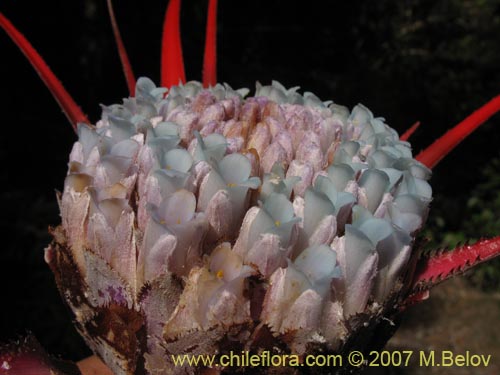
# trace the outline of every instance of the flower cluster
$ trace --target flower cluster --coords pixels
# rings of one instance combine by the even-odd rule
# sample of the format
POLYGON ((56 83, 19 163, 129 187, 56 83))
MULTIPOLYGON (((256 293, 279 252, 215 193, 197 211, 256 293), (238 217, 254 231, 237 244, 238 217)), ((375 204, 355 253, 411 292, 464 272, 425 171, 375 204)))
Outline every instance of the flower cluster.
MULTIPOLYGON (((257 85, 256 96, 245 98, 248 92, 220 85, 206 89, 194 81, 170 89, 158 88, 148 78, 138 79, 135 96, 118 105, 103 106, 102 119, 94 126, 79 124, 77 140, 70 155, 69 171, 60 201, 62 225, 75 263, 87 286, 91 308, 105 308, 118 304, 143 315, 147 332, 146 368, 153 373, 169 366, 166 352, 182 352, 196 340, 201 354, 215 350, 215 344, 230 334, 243 342, 264 327, 276 337, 287 337, 289 348, 300 355, 312 341, 324 343, 334 351, 349 335, 349 318, 382 305, 398 288, 397 282, 409 260, 415 235, 425 220, 432 192, 427 182, 431 171, 413 158, 409 144, 399 140, 398 134, 361 104, 351 110, 331 102, 323 102, 310 92, 300 96, 296 88, 287 90, 276 81, 270 86, 257 85)), ((91 317, 77 314, 83 326, 91 317)))

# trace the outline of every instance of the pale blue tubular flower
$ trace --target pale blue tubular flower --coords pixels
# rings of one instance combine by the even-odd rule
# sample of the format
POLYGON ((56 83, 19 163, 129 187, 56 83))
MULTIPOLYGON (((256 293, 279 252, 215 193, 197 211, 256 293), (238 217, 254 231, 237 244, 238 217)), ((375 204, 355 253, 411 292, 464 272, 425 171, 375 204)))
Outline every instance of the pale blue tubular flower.
POLYGON ((326 171, 329 179, 333 183, 334 187, 337 192, 341 192, 345 190, 349 181, 355 180, 355 171, 350 165, 338 163, 339 164, 334 164, 329 166, 326 171))
POLYGON ((356 126, 362 127, 364 125, 374 118, 373 113, 367 108, 363 105, 361 104, 357 104, 352 110, 348 120, 349 121, 356 126))
POLYGON ((180 299, 178 306, 165 324, 164 335, 167 339, 176 339, 186 331, 205 331, 218 326, 245 324, 251 321, 249 301, 244 299, 245 280, 256 272, 251 267, 244 265, 240 256, 231 250, 230 243, 221 243, 213 252, 209 258, 206 267, 196 269, 191 273, 180 299))
MULTIPOLYGON (((264 302, 264 308, 261 314, 261 319, 277 334, 284 334, 288 332, 293 332, 300 329, 304 335, 312 335, 320 329, 321 316, 328 300, 330 300, 333 280, 341 277, 341 273, 337 263, 336 253, 327 245, 315 245, 304 250, 300 256, 292 264, 290 261, 287 268, 279 268, 270 276, 270 286, 264 302)), ((296 344, 295 350, 302 351, 306 349, 296 344)))
POLYGON ((100 155, 105 154, 110 147, 112 142, 110 138, 97 133, 97 131, 92 127, 85 124, 79 124, 77 129, 79 140, 74 145, 70 155, 70 162, 77 162, 81 164, 90 175, 94 175, 96 166, 100 159, 100 155))
POLYGON ((333 278, 339 279, 342 275, 340 267, 337 264, 337 254, 333 249, 326 245, 314 245, 304 250, 294 261, 294 266, 300 271, 306 275, 312 286, 318 293, 324 297, 330 292, 331 283, 333 278))
POLYGON ((211 134, 203 138, 201 136, 198 132, 195 132, 196 140, 197 141, 193 140, 191 148, 195 148, 192 152, 193 158, 195 162, 204 161, 211 164, 215 164, 220 162, 226 153, 227 146, 227 142, 225 137, 219 134, 211 134))
POLYGON ((294 217, 294 211, 291 203, 284 194, 273 193, 267 198, 262 206, 259 214, 253 224, 249 234, 249 242, 252 244, 261 233, 271 233, 276 234, 279 238, 282 246, 287 247, 289 244, 293 227, 296 222, 300 221, 300 218, 294 217))
POLYGON ((248 189, 257 189, 260 185, 260 179, 257 177, 250 177, 251 169, 251 165, 248 159, 244 156, 240 154, 228 154, 219 162, 213 164, 211 170, 205 177, 201 183, 199 190, 198 210, 207 212, 207 217, 217 237, 234 238, 235 230, 240 224, 248 204, 248 189))
POLYGON ((109 135, 115 142, 119 142, 124 140, 129 139, 137 133, 136 127, 131 121, 116 117, 112 115, 108 115, 108 119, 109 127, 108 129, 109 135))
POLYGON ((305 195, 304 218, 304 233, 309 244, 329 243, 333 238, 337 231, 337 226, 342 230, 348 217, 347 213, 355 202, 355 198, 351 193, 342 191, 338 192, 329 177, 318 175, 314 183, 314 188, 308 190, 305 195))
POLYGON ((140 174, 139 172, 138 190, 140 198, 138 204, 138 221, 140 229, 144 229, 148 218, 147 209, 148 204, 159 205, 161 201, 180 189, 185 188, 192 191, 191 170, 193 161, 189 153, 184 149, 178 147, 180 139, 174 133, 178 131, 176 124, 165 122, 160 122, 153 128, 148 130, 147 142, 146 146, 142 148, 139 163, 140 174))
POLYGON ((172 122, 165 121, 161 121, 147 129, 146 143, 156 138, 166 137, 166 139, 170 139, 179 138, 179 134, 180 130, 178 125, 172 122))
POLYGON ((293 176, 285 178, 285 171, 282 165, 277 162, 273 167, 270 173, 264 173, 263 180, 259 195, 259 200, 265 201, 268 197, 274 193, 278 194, 282 194, 289 200, 291 196, 292 191, 295 185, 300 181, 300 177, 296 176, 293 176))
POLYGON ((165 94, 168 90, 162 87, 156 87, 153 81, 146 77, 140 77, 137 81, 135 89, 135 98, 144 100, 152 103, 156 103, 162 100, 165 94))
POLYGON ((355 314, 362 312, 365 308, 371 295, 377 273, 378 255, 372 242, 362 231, 352 225, 349 224, 345 226, 345 235, 341 237, 337 237, 332 243, 332 247, 337 253, 342 271, 343 279, 339 286, 338 295, 341 296, 343 304, 343 314, 346 319, 355 314))
POLYGON ((354 226, 366 235, 370 240, 378 254, 377 273, 373 295, 375 300, 382 302, 388 297, 392 287, 399 276, 401 276, 401 271, 406 264, 410 255, 412 239, 406 231, 387 220, 374 217, 366 208, 357 205, 353 207, 353 216, 352 221, 354 226))
POLYGON ((139 142, 129 138, 121 141, 113 145, 107 154, 101 156, 100 160, 96 167, 94 184, 97 189, 105 189, 111 187, 116 184, 121 184, 126 188, 128 196, 130 194, 136 181, 138 171, 137 160, 138 153, 141 146, 139 142))
POLYGON ((267 277, 273 273, 277 267, 284 267, 297 239, 297 232, 296 223, 301 219, 294 216, 294 212, 292 204, 284 194, 272 193, 260 208, 253 208, 248 211, 243 221, 240 232, 233 249, 236 252, 241 255, 246 263, 255 265, 261 274, 267 277))
POLYGON ((268 98, 274 102, 281 104, 285 103, 294 104, 303 104, 304 101, 301 95, 297 93, 299 86, 287 89, 280 83, 277 81, 272 81, 272 86, 262 86, 258 81, 256 84, 256 89, 255 96, 258 97, 263 96, 268 98))
POLYGON ((399 227, 406 231, 408 234, 413 235, 422 227, 423 223, 426 219, 428 212, 428 206, 431 200, 412 195, 405 194, 407 195, 401 195, 397 197, 391 202, 387 202, 387 210, 385 217, 399 227))
POLYGON ((365 201, 363 203, 370 212, 374 213, 382 202, 384 194, 388 192, 389 184, 389 179, 388 175, 384 172, 376 169, 367 169, 362 173, 358 183, 359 187, 360 187, 365 201))
POLYGON ((245 88, 234 90, 229 84, 225 83, 222 86, 219 82, 214 86, 209 88, 210 92, 219 100, 221 100, 236 97, 239 99, 243 99, 250 91, 249 89, 245 88))
POLYGON ((160 206, 150 206, 151 217, 146 227, 141 251, 139 259, 139 267, 142 268, 144 282, 153 280, 163 272, 168 271, 180 276, 187 275, 192 267, 198 262, 201 255, 201 244, 207 229, 207 222, 203 213, 195 213, 196 205, 196 199, 193 193, 181 188, 162 201, 160 206))

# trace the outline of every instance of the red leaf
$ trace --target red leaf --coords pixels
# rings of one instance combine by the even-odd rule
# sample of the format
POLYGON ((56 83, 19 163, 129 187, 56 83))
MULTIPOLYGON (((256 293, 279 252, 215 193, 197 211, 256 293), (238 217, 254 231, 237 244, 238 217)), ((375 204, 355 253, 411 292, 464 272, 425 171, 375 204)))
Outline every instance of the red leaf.
POLYGON ((411 136, 418 128, 420 126, 420 122, 418 121, 416 122, 400 136, 400 140, 403 141, 407 141, 411 136))
POLYGON ((162 48, 161 65, 161 85, 168 88, 179 83, 180 80, 183 84, 185 81, 185 75, 180 34, 180 0, 170 0, 165 16, 165 19, 163 29, 162 48))
POLYGON ((434 166, 466 137, 493 115, 500 110, 500 96, 497 96, 470 115, 452 129, 450 130, 428 147, 417 155, 416 158, 418 160, 428 167, 433 168, 434 166))
POLYGON ((111 22, 112 27, 122 66, 129 91, 131 96, 135 96, 135 82, 136 82, 132 68, 124 45, 121 37, 117 22, 115 16, 112 4, 112 0, 107 0, 107 4, 111 22))
POLYGON ((62 109, 75 130, 77 123, 81 122, 89 124, 90 122, 51 70, 39 54, 27 40, 4 15, 0 12, 0 25, 23 53, 37 72, 42 80, 50 91, 62 109))
POLYGON ((205 48, 203 68, 203 87, 214 86, 217 82, 216 53, 216 51, 217 10, 217 0, 209 0, 208 14, 207 21, 206 33, 205 48))
POLYGON ((500 236, 491 239, 481 240, 472 245, 466 245, 460 246, 451 251, 438 251, 426 256, 419 260, 413 279, 412 286, 413 291, 419 291, 429 289, 433 286, 455 275, 460 274, 481 263, 500 255, 500 236))

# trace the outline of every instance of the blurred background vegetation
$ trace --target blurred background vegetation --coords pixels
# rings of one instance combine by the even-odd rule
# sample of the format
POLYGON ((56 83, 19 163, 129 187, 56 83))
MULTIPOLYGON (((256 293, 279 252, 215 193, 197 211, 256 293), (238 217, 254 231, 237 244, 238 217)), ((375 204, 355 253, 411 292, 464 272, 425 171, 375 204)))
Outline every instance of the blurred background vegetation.
MULTIPOLYGON (((267 84, 274 78, 289 87, 298 85, 326 100, 330 99, 350 107, 362 102, 401 133, 418 119, 423 125, 411 139, 415 154, 474 110, 500 92, 500 0, 444 0, 314 1, 239 1, 219 0, 218 67, 219 80, 235 86, 253 88, 256 80, 267 84)), ((62 189, 70 149, 75 137, 57 105, 24 58, 4 34, 0 32, 0 58, 2 125, 0 152, 2 171, 0 175, 2 212, 0 223, 2 233, 0 285, 0 342, 31 330, 49 351, 71 359, 78 359, 90 353, 73 329, 68 311, 61 302, 51 274, 43 260, 43 248, 50 242, 46 226, 60 223, 54 189, 62 189)), ((0 9, 31 41, 94 122, 100 115, 99 103, 114 104, 127 94, 104 0, 47 1, 3 0, 0 9)), ((429 239, 429 247, 452 247, 461 242, 500 234, 500 118, 498 114, 433 170, 434 199, 428 223, 422 235, 429 239)), ((136 75, 147 75, 158 83, 161 29, 166 0, 136 1, 115 1, 115 11, 136 75)), ((187 79, 200 79, 203 49, 206 0, 184 0, 181 23, 187 79)), ((500 292, 500 264, 497 260, 468 275, 477 288, 500 292)))

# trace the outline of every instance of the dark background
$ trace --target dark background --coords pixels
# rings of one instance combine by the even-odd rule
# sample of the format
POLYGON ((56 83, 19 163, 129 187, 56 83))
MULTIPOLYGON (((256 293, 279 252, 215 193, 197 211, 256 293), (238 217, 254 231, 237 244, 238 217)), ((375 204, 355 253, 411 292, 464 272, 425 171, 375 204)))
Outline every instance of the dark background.
MULTIPOLYGON (((412 139, 415 154, 475 109, 500 93, 500 0, 334 1, 255 1, 219 0, 218 39, 218 79, 236 88, 247 87, 253 89, 256 80, 268 85, 273 78, 288 87, 298 85, 322 98, 352 107, 360 101, 401 133, 418 120, 423 124, 412 139)), ((0 30, 1 187, 0 306, 0 342, 31 330, 49 352, 77 360, 89 352, 71 326, 70 314, 61 301, 48 268, 43 262, 43 249, 50 240, 47 225, 58 225, 59 219, 54 189, 62 189, 68 158, 75 135, 58 106, 24 57, 6 35, 0 30)), ((93 122, 100 117, 100 103, 112 105, 128 95, 113 37, 104 0, 43 1, 1 0, 0 9, 30 40, 93 122)), ((426 234, 435 245, 467 238, 500 234, 500 162, 500 118, 497 114, 435 169, 432 181, 435 199, 426 234), (471 203, 471 197, 481 198, 480 212, 471 203)), ((115 11, 136 76, 146 75, 158 83, 162 21, 167 1, 115 1, 115 11)), ((184 0, 182 10, 181 27, 187 78, 200 80, 207 1, 184 0)))

